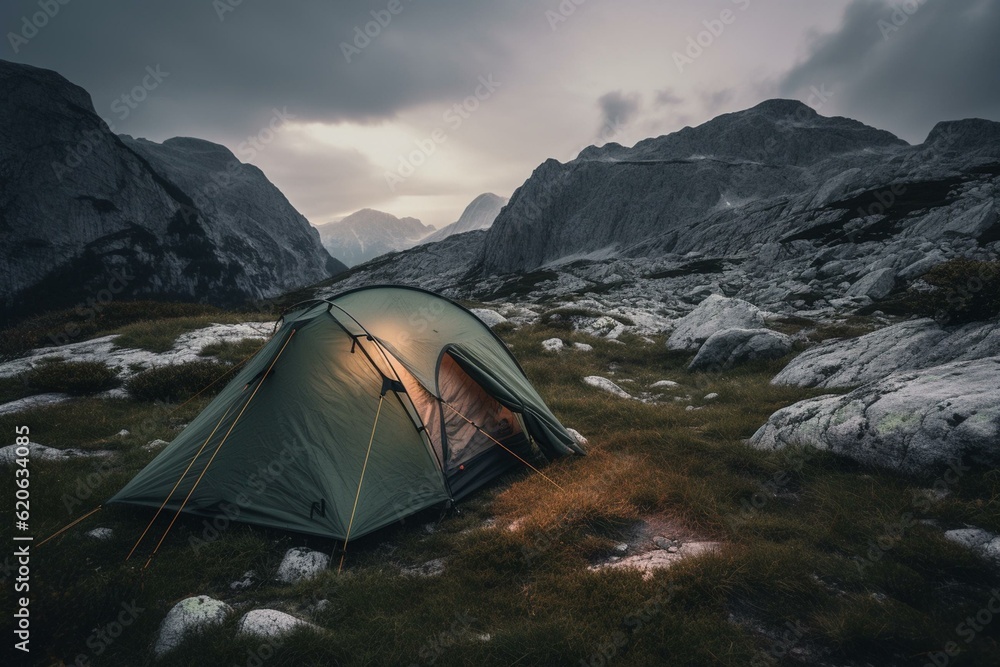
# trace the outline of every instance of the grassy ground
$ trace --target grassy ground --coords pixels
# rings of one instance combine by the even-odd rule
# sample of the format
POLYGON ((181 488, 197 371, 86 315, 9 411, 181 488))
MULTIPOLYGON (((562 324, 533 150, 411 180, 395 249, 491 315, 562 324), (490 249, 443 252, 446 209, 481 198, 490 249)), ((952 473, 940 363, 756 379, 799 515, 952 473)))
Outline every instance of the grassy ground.
MULTIPOLYGON (((741 444, 773 411, 816 392, 769 385, 782 360, 716 375, 689 374, 683 357, 635 340, 624 347, 540 325, 502 334, 555 414, 590 438, 590 456, 558 460, 543 471, 564 490, 527 471, 504 478, 442 518, 430 511, 352 544, 342 575, 332 569, 313 582, 284 587, 271 582, 284 550, 301 544, 332 553, 331 541, 234 524, 217 529, 194 517, 179 520, 150 570, 141 571, 143 558, 122 562, 150 515, 111 507, 33 555, 31 580, 33 657, 37 664, 145 665, 492 665, 797 665, 924 665, 953 641, 962 651, 950 665, 1000 665, 1000 623, 988 624, 967 643, 959 623, 983 609, 1000 581, 985 564, 941 537, 941 529, 916 521, 932 518, 948 529, 968 523, 1000 531, 1000 473, 968 472, 943 501, 921 502, 929 482, 917 483, 813 452, 761 453, 741 444), (157 627, 173 603, 197 593, 224 599, 239 610, 270 606, 310 619, 326 632, 294 634, 278 644, 234 637, 237 614, 157 662, 150 652, 157 627), (725 545, 719 552, 687 560, 644 581, 637 571, 590 571, 643 521, 662 526, 675 537, 718 540, 725 545), (617 398, 581 383, 585 375, 604 375, 634 394, 661 378, 680 382, 655 405, 617 398), (594 352, 543 353, 539 342, 553 336, 594 344, 594 352), (402 576, 398 568, 447 557, 444 574, 427 578, 402 576), (261 575, 249 589, 234 592, 229 585, 251 569, 261 575), (83 536, 95 524, 114 529, 113 539, 101 542, 83 536)), ((156 438, 168 440, 210 400, 201 396, 187 405, 89 398, 0 419, 0 431, 12 443, 16 426, 26 424, 41 444, 116 451, 111 459, 31 463, 32 533, 45 536, 111 495, 156 454, 141 447, 156 438)), ((12 469, 6 467, 0 494, 14 495, 12 469)), ((11 596, 11 558, 0 564, 11 596)), ((220 358, 239 356, 243 350, 218 350, 220 358)), ((1 539, 10 540, 12 528, 4 522, 1 539)))

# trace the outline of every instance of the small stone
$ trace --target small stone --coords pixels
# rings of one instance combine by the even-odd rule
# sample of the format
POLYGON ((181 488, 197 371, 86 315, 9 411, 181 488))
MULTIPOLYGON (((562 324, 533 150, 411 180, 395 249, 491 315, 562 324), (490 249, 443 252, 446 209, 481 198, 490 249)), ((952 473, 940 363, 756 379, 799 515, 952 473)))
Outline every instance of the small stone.
POLYGON ((562 340, 558 338, 553 338, 542 341, 542 346, 545 351, 554 352, 558 352, 562 350, 564 346, 564 344, 562 340))
POLYGON ((97 527, 87 532, 85 536, 95 539, 103 541, 111 539, 113 535, 113 531, 111 528, 103 527, 97 527))
POLYGON ((316 577, 329 566, 330 555, 305 548, 292 548, 287 551, 277 571, 276 580, 285 583, 294 583, 304 580, 310 580, 316 577))
POLYGON ((574 439, 579 446, 586 447, 588 444, 588 440, 580 433, 576 430, 572 428, 566 428, 566 430, 574 439))
POLYGON ((573 342, 573 348, 578 351, 583 352, 588 352, 593 351, 593 346, 585 343, 573 342))
POLYGON ((160 448, 169 444, 167 441, 160 439, 155 439, 146 444, 141 448, 147 451, 151 451, 160 448))
POLYGON ((657 536, 653 538, 653 542, 656 547, 662 549, 668 549, 675 545, 674 541, 670 539, 663 536, 657 536))
POLYGON ((615 545, 614 550, 619 553, 626 553, 630 546, 626 543, 620 543, 615 545))
POLYGON ((720 395, 717 393, 713 392, 704 396, 704 400, 708 401, 717 399, 720 395))
POLYGON ((121 429, 116 435, 119 437, 126 437, 130 435, 129 431, 125 429, 121 429))
POLYGON ((675 546, 671 546, 666 549, 669 553, 676 553, 679 551, 679 547, 675 546))
POLYGON ((652 383, 649 388, 658 389, 672 389, 677 387, 680 385, 677 382, 668 380, 663 380, 652 383))
POLYGON ((283 612, 270 609, 257 609, 246 613, 238 622, 237 635, 249 635, 269 639, 277 638, 287 634, 299 628, 307 627, 319 631, 319 627, 283 612))

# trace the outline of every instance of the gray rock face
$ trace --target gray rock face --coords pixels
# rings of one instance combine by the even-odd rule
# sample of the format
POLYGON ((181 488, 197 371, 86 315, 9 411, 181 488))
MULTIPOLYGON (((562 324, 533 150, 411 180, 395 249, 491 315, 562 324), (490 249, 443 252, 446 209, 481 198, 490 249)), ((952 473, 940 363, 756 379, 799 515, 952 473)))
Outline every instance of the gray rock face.
POLYGON ((780 358, 791 351, 793 342, 790 337, 782 333, 764 329, 746 329, 734 328, 719 331, 710 336, 701 347, 689 366, 689 370, 726 369, 741 363, 756 360, 780 358))
POLYGON ((727 329, 762 329, 764 325, 763 316, 757 307, 745 301, 715 295, 711 295, 689 314, 680 319, 666 343, 668 349, 680 351, 695 351, 716 332, 727 329))
MULTIPOLYGON (((477 264, 482 275, 534 270, 569 259, 612 253, 642 257, 696 251, 712 256, 734 256, 756 243, 785 245, 801 240, 828 246, 881 242, 894 236, 939 239, 956 230, 979 237, 996 224, 995 213, 949 219, 940 209, 969 192, 967 185, 993 183, 996 173, 981 167, 1000 158, 999 124, 975 120, 938 125, 921 146, 910 146, 890 134, 844 118, 824 118, 800 103, 774 99, 745 111, 723 115, 697 127, 642 141, 630 149, 614 144, 584 150, 577 158, 563 165, 552 159, 542 164, 513 196, 491 228, 477 264), (921 223, 901 225, 907 218, 920 218, 921 223)), ((995 210, 991 201, 969 199, 969 206, 995 210)))
POLYGON ((776 412, 750 439, 750 445, 762 449, 779 449, 791 445, 812 446, 844 455, 859 462, 921 476, 941 475, 945 467, 959 461, 964 465, 1000 466, 1000 385, 996 382, 1000 372, 1000 357, 989 357, 979 360, 956 362, 922 370, 895 373, 879 381, 867 384, 843 396, 823 397, 800 402, 776 412))
POLYGON ((384 254, 411 248, 435 230, 433 226, 425 225, 413 217, 398 218, 388 213, 370 209, 362 209, 339 221, 317 226, 323 245, 333 256, 349 266, 354 266, 384 254))
POLYGON ((925 318, 896 324, 853 339, 831 341, 810 349, 797 356, 772 380, 772 384, 808 387, 848 387, 878 380, 896 371, 928 368, 953 361, 979 359, 1000 354, 1000 325, 996 322, 972 323, 956 328, 944 328, 931 319, 925 318))
POLYGON ((423 238, 420 243, 431 243, 440 241, 452 235, 489 228, 493 223, 501 210, 508 201, 507 199, 491 193, 485 193, 475 198, 465 209, 458 220, 423 238))
POLYGON ((162 145, 115 135, 95 113, 88 93, 51 71, 0 61, 0 119, 0 246, 0 309, 21 313, 56 307, 70 307, 107 289, 113 296, 162 296, 186 300, 206 298, 218 304, 229 304, 273 296, 322 279, 343 268, 320 247, 318 235, 256 167, 240 163, 226 148, 194 139, 170 139, 162 145))
POLYGON ((896 272, 890 268, 884 268, 870 272, 854 284, 847 290, 847 294, 853 296, 863 296, 875 300, 885 297, 894 289, 896 280, 896 272))
POLYGON ((1000 536, 979 528, 972 527, 946 531, 944 535, 946 539, 971 550, 981 557, 993 563, 996 567, 1000 568, 1000 536))

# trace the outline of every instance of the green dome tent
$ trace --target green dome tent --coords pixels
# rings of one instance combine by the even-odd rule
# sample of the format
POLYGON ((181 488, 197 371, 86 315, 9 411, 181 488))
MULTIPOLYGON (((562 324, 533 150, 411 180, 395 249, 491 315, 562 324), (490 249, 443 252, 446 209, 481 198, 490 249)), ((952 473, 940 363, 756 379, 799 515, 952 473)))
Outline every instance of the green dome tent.
POLYGON ((415 288, 381 286, 356 289, 330 299, 305 302, 284 315, 274 336, 181 434, 109 501, 227 519, 338 539, 358 537, 436 504, 462 497, 532 456, 535 447, 549 458, 583 451, 542 401, 503 342, 470 311, 443 297, 415 288))

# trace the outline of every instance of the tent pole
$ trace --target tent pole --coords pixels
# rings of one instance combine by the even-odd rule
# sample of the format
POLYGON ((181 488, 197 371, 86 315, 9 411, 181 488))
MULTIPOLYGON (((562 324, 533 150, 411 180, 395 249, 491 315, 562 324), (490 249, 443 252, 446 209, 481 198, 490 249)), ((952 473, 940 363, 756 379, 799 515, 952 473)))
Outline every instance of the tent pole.
POLYGON ((212 463, 240 419, 276 363, 297 331, 293 328, 290 334, 260 380, 255 388, 224 436, 201 472, 157 544, 144 565, 143 570, 147 569, 164 540, 212 463))
POLYGON ((344 560, 346 556, 346 550, 354 520, 356 511, 365 474, 372 447, 373 441, 385 395, 383 392, 380 396, 375 418, 362 469, 349 523, 345 537, 342 553, 338 568, 338 575, 342 570, 344 560))
POLYGON ((484 435, 502 448, 561 491, 565 490, 550 478, 495 438, 475 423, 446 401, 441 400, 441 403, 449 408, 453 411, 461 418, 471 425, 484 435))
POLYGON ((136 542, 126 557, 125 562, 129 560, 134 553, 173 495, 196 461, 201 455, 211 439, 214 436, 218 429, 231 412, 236 403, 235 401, 227 410, 206 439, 202 446, 191 460, 181 475, 136 542))

